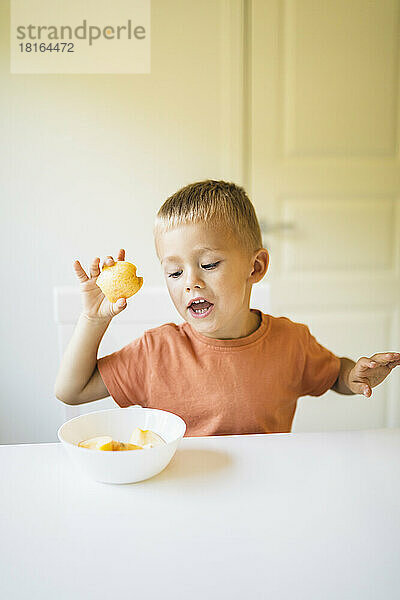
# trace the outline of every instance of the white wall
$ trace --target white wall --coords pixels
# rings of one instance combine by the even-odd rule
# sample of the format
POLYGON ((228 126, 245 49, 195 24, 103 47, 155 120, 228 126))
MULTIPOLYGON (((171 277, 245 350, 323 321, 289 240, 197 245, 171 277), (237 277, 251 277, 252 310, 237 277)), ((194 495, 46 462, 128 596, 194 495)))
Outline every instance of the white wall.
POLYGON ((77 284, 72 263, 77 257, 85 267, 96 256, 115 255, 122 246, 126 251, 126 259, 135 263, 147 284, 165 286, 153 247, 152 225, 155 212, 169 195, 187 183, 206 178, 238 178, 236 173, 223 166, 229 164, 231 148, 226 146, 226 115, 231 110, 221 43, 224 37, 221 27, 224 11, 229 10, 227 3, 204 0, 200 3, 152 0, 151 29, 151 75, 11 75, 9 71, 9 2, 0 0, 0 53, 1 225, 2 291, 0 295, 1 341, 0 444, 58 441, 56 431, 62 420, 62 404, 52 394, 58 366, 56 328, 53 316, 53 286, 77 284))
MULTIPOLYGON (((295 158, 283 164, 280 152, 281 128, 288 125, 281 113, 284 101, 297 104, 295 96, 279 85, 286 69, 280 52, 296 39, 295 30, 280 28, 281 16, 307 13, 277 0, 204 0, 200 1, 160 0, 151 1, 151 74, 136 75, 9 75, 9 1, 0 0, 0 192, 1 196, 0 249, 2 261, 0 305, 1 331, 0 444, 58 441, 56 431, 62 421, 64 406, 52 394, 58 366, 57 335, 53 312, 53 287, 78 285, 72 265, 77 257, 86 268, 95 256, 103 257, 125 247, 127 260, 134 262, 148 285, 165 285, 153 246, 152 225, 156 211, 170 194, 188 183, 206 178, 227 179, 247 187, 260 219, 273 226, 278 217, 276 197, 288 187, 322 190, 326 171, 319 162, 314 172, 295 158), (270 30, 270 35, 260 35, 260 25, 270 30), (266 11, 266 18, 258 18, 259 11, 266 11)), ((271 268, 266 278, 275 294, 274 269, 279 276, 280 235, 270 235, 271 268)), ((383 343, 398 336, 398 318, 392 321, 382 320, 385 336, 375 351, 398 350, 383 343)), ((400 367, 385 388, 390 391, 391 423, 396 423, 399 403, 394 382, 400 378, 400 367)), ((317 402, 321 410, 322 400, 305 398, 300 405, 309 409, 293 425, 310 430, 310 416, 317 402)), ((368 155, 364 167, 373 190, 387 174, 378 164, 370 169, 368 155)), ((337 180, 355 194, 361 176, 345 179, 345 170, 337 170, 337 180)), ((392 154, 391 191, 398 198, 397 155, 392 154)), ((390 301, 397 312, 399 306, 398 277, 390 282, 390 301)), ((337 402, 349 428, 359 425, 358 415, 351 423, 346 414, 346 396, 337 402)), ((329 398, 324 398, 327 407, 325 428, 336 426, 329 398)), ((347 354, 345 331, 338 341, 339 354, 347 354)), ((311 43, 318 50, 318 39, 305 35, 305 56, 311 43)), ((357 11, 363 12, 356 2, 351 10, 357 40, 357 11)), ((294 81, 301 76, 296 61, 291 62, 294 81)), ((358 320, 351 334, 357 340, 363 321, 358 320)), ((330 290, 319 286, 322 307, 330 290)), ((369 77, 367 68, 360 68, 359 82, 369 77)), ((303 32, 314 31, 313 21, 301 26, 303 32)), ((383 293, 378 273, 373 289, 383 293)), ((360 396, 356 415, 363 412, 365 404, 360 396)), ((392 86, 388 92, 393 104, 398 100, 392 86)), ((386 70, 385 55, 375 54, 386 70)), ((385 14, 391 16, 392 5, 385 4, 385 14)), ((373 313, 374 325, 378 329, 381 320, 373 313)), ((341 54, 331 49, 331 56, 340 59, 341 54)), ((339 10, 333 4, 329 8, 336 16, 339 10)), ((395 133, 388 135, 399 148, 395 133)), ((340 323, 343 328, 343 310, 339 309, 340 323)), ((323 333, 323 325, 318 325, 315 334, 323 333)), ((330 124, 330 111, 326 108, 326 121, 330 124)), ((288 297, 294 297, 292 287, 288 287, 288 297)), ((308 80, 309 62, 303 76, 308 80)), ((353 118, 350 108, 345 118, 353 118)), ((360 169, 356 161, 354 174, 360 169)))

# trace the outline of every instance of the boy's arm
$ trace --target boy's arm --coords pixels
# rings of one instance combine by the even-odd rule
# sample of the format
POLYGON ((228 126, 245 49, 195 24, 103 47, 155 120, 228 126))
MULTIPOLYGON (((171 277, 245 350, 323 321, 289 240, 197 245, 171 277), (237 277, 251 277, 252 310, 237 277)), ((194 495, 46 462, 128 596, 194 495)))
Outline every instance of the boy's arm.
MULTIPOLYGON (((67 404, 77 404, 78 396, 86 386, 91 378, 97 365, 97 352, 102 338, 106 330, 112 319, 110 318, 99 320, 91 319, 82 313, 79 318, 77 324, 63 356, 59 370, 56 379, 54 390, 56 397, 63 402, 67 404)), ((108 390, 104 397, 109 395, 108 390)), ((91 400, 83 400, 87 402, 91 400)))
POLYGON ((350 359, 343 357, 340 358, 341 364, 339 375, 335 383, 331 389, 342 394, 362 394, 369 398, 372 394, 372 388, 380 384, 395 367, 400 365, 400 353, 391 352, 387 353, 378 353, 369 358, 365 357, 360 358, 356 363, 350 359))

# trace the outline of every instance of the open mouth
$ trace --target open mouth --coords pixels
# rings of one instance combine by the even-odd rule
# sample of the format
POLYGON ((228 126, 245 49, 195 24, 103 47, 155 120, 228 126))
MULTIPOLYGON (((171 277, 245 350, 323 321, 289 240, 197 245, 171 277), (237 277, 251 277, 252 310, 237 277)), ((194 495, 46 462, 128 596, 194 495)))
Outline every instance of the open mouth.
POLYGON ((189 311, 192 316, 196 318, 203 318, 208 316, 211 312, 214 306, 213 304, 207 301, 199 301, 201 302, 196 302, 192 303, 189 307, 189 311))

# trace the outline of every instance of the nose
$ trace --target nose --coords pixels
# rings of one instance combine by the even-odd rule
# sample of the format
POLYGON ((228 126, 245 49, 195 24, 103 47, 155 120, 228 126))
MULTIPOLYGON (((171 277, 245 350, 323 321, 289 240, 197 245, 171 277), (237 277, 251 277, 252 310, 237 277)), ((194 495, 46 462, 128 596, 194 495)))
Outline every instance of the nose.
POLYGON ((186 291, 190 291, 191 288, 195 289, 196 288, 201 288, 201 286, 197 284, 196 285, 192 285, 191 287, 187 285, 186 290, 186 291))
POLYGON ((188 273, 186 283, 186 291, 190 291, 190 289, 200 288, 204 287, 204 283, 201 278, 197 275, 198 274, 194 272, 192 273, 188 273))

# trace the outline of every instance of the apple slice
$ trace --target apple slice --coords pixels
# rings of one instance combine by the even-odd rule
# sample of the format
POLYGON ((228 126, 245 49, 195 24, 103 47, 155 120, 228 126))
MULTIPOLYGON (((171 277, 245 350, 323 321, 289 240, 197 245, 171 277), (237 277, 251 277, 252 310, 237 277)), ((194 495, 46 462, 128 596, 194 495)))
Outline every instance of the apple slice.
POLYGON ((165 440, 160 436, 154 432, 150 430, 143 430, 137 427, 133 432, 128 442, 139 445, 143 448, 149 448, 154 447, 160 445, 166 444, 165 440))
POLYGON ((111 436, 100 436, 92 438, 82 441, 78 443, 78 446, 91 449, 104 450, 111 449, 112 443, 113 441, 111 436))

